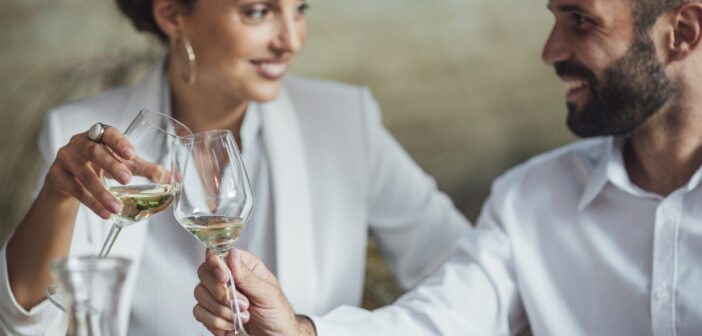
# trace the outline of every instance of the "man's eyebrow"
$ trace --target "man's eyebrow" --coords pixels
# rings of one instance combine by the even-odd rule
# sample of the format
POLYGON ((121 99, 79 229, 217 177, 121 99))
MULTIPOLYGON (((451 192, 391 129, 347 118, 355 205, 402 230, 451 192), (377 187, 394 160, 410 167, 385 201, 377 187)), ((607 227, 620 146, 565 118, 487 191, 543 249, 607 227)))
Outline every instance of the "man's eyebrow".
POLYGON ((559 12, 571 13, 573 12, 577 13, 590 14, 590 12, 581 6, 577 5, 567 4, 569 5, 560 5, 556 7, 556 10, 554 10, 550 3, 546 5, 547 9, 552 12, 558 11, 559 12))

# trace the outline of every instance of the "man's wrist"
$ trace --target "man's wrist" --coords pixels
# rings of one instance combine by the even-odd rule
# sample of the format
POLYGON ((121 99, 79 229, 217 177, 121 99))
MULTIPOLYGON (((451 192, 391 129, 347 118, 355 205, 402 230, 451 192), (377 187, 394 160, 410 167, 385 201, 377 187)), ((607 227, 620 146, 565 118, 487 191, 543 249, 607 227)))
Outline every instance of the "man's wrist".
POLYGON ((297 325, 298 335, 311 336, 317 336, 316 328, 312 319, 305 315, 299 314, 295 314, 297 325))

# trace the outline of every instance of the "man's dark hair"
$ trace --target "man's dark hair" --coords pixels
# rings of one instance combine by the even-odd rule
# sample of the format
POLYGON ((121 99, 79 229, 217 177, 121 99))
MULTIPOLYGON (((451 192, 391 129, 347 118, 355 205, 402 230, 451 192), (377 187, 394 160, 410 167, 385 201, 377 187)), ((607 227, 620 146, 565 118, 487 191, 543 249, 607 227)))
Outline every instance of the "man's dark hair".
POLYGON ((647 32, 661 15, 667 12, 677 8, 689 2, 698 1, 701 0, 629 0, 631 4, 633 16, 635 20, 635 28, 639 34, 647 32))

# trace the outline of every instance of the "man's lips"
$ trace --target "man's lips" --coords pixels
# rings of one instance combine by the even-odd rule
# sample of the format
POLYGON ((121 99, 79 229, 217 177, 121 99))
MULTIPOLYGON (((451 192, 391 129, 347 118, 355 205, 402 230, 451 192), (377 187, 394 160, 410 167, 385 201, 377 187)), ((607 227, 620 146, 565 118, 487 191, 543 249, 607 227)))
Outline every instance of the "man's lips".
POLYGON ((562 77, 563 82, 566 89, 566 94, 570 94, 571 93, 587 87, 589 83, 585 80, 581 78, 567 77, 562 77))

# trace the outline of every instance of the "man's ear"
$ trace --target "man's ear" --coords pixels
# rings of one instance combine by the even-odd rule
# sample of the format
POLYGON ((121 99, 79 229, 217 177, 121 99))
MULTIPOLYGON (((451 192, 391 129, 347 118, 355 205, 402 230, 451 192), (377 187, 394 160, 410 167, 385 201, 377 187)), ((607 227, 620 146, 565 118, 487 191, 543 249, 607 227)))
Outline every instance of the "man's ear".
POLYGON ((171 39, 179 36, 183 30, 183 21, 182 19, 185 12, 184 8, 174 0, 153 0, 153 4, 152 8, 153 12, 153 16, 160 30, 171 39))
POLYGON ((700 46, 700 42, 702 38, 702 3, 695 1, 684 4, 674 12, 672 20, 673 24, 673 30, 669 45, 669 60, 678 60, 683 59, 696 50, 700 46))

